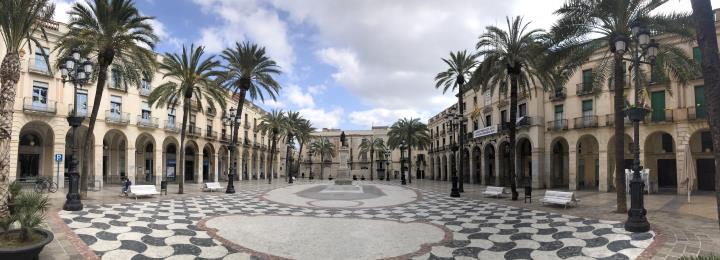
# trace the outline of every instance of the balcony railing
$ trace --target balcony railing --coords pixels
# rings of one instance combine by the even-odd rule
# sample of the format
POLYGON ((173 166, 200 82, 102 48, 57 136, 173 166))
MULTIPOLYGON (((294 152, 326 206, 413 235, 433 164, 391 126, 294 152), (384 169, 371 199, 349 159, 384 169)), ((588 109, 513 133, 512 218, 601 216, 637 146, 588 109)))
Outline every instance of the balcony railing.
POLYGON ((73 116, 88 117, 90 116, 92 111, 92 107, 91 106, 83 107, 77 109, 77 113, 75 113, 75 109, 76 109, 73 104, 68 104, 68 116, 73 116))
MULTIPOLYGON (((251 127, 246 121, 243 125, 244 128, 246 129, 250 129, 251 127)), ((257 131, 257 128, 256 129, 257 131)))
POLYGON ((123 125, 129 124, 130 120, 130 114, 128 113, 119 112, 119 113, 111 111, 112 110, 106 110, 105 116, 105 120, 107 123, 118 124, 125 124, 123 125))
POLYGON ((32 97, 25 97, 23 101, 23 110, 30 113, 49 114, 57 114, 57 105, 56 101, 48 100, 43 101, 45 102, 34 101, 32 97))
POLYGON ((567 119, 561 119, 559 120, 549 121, 547 124, 547 130, 550 131, 561 131, 568 130, 568 123, 567 119))
POLYGON ((508 122, 503 122, 497 125, 497 132, 501 133, 502 132, 509 131, 510 127, 508 122))
POLYGON ((550 101, 560 101, 565 99, 566 97, 566 88, 564 87, 553 90, 550 94, 550 98, 549 96, 550 101))
POLYGON ((106 88, 113 90, 125 92, 126 91, 125 87, 120 84, 111 82, 108 82, 108 87, 106 88))
POLYGON ((698 109, 695 107, 688 107, 687 110, 687 114, 688 120, 694 120, 705 119, 707 114, 706 113, 706 109, 703 107, 700 108, 702 109, 698 109))
POLYGON ((176 123, 175 121, 171 121, 165 120, 165 123, 164 128, 166 131, 178 133, 180 129, 180 128, 176 123))
POLYGON ((147 88, 140 88, 139 91, 139 95, 141 96, 148 97, 152 91, 151 89, 147 88))
POLYGON ((206 136, 205 136, 207 139, 214 140, 218 137, 218 135, 216 131, 206 130, 206 136))
POLYGON ((46 60, 37 59, 36 60, 35 55, 30 55, 33 56, 28 59, 28 72, 42 75, 47 76, 52 76, 50 73, 50 69, 49 65, 44 61, 46 60))
POLYGON ((594 93, 594 88, 593 90, 592 84, 584 83, 580 83, 576 85, 576 94, 577 96, 581 96, 590 95, 594 93))
POLYGON ((232 141, 229 139, 231 139, 231 135, 227 133, 222 133, 220 136, 220 141, 224 142, 228 142, 232 141))
POLYGON ((666 122, 673 122, 674 117, 673 116, 673 109, 663 109, 665 110, 653 111, 649 112, 646 118, 645 117, 645 122, 659 123, 666 122))
MULTIPOLYGON (((605 116, 605 125, 603 126, 613 127, 614 125, 614 114, 608 114, 606 115, 605 116)), ((628 125, 632 123, 627 117, 624 117, 624 121, 623 119, 624 124, 628 125)))
POLYGON ((216 110, 209 107, 206 110, 206 115, 210 117, 214 117, 216 114, 216 110))
POLYGON ((137 125, 138 127, 151 128, 158 128, 159 124, 158 122, 158 118, 154 117, 143 117, 142 115, 138 115, 137 118, 137 125))
POLYGON ((200 127, 198 127, 188 126, 186 135, 187 134, 190 137, 198 137, 200 136, 202 132, 200 127))
POLYGON ((594 116, 587 116, 579 117, 574 119, 574 128, 576 129, 591 128, 597 127, 597 116, 592 115, 594 116))
POLYGON ((251 143, 249 139, 248 138, 244 138, 243 143, 243 144, 245 147, 249 147, 251 143))
POLYGON ((523 127, 527 127, 537 125, 542 125, 544 121, 542 117, 530 116, 521 116, 523 117, 518 117, 517 120, 516 126, 519 128, 523 127))

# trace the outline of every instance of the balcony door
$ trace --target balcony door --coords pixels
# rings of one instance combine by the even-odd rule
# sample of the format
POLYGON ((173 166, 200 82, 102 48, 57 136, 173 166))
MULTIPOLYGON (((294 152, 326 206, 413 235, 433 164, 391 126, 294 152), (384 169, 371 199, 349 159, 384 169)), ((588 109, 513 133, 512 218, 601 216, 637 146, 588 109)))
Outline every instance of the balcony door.
POLYGON ((582 102, 582 108, 583 126, 586 127, 591 126, 593 117, 593 105, 592 100, 585 100, 583 101, 582 102))
POLYGON ((47 108, 48 102, 48 83, 35 81, 33 82, 32 101, 32 106, 39 109, 47 108))
POLYGON ((651 94, 652 121, 658 122, 659 121, 665 121, 665 91, 657 91, 651 93, 651 94))
POLYGON ((695 91, 695 102, 696 114, 697 118, 704 118, 706 117, 705 106, 705 102, 704 87, 705 86, 701 85, 699 86, 695 86, 694 93, 695 91))

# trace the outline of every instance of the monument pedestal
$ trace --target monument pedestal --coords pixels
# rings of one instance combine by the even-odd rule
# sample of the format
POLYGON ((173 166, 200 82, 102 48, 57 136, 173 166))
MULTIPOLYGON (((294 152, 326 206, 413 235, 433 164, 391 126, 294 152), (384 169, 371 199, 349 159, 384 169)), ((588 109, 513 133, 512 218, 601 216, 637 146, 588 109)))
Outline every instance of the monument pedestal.
POLYGON ((349 154, 350 152, 348 146, 342 146, 338 151, 339 164, 338 169, 336 173, 336 178, 334 181, 335 185, 352 185, 352 180, 350 174, 350 170, 347 163, 349 158, 349 154))

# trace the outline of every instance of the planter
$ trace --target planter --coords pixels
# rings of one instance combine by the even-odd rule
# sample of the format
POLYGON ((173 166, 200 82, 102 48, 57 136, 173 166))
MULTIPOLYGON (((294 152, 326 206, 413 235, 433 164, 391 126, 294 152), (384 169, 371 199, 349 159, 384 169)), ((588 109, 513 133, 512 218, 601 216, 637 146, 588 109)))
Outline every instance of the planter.
POLYGON ((629 108, 625 110, 625 113, 629 120, 633 122, 638 122, 643 120, 644 119, 647 112, 644 108, 629 108))
POLYGON ((0 248, 0 259, 30 259, 37 260, 40 253, 46 245, 50 243, 54 238, 53 233, 47 230, 38 228, 33 231, 45 237, 45 239, 33 245, 15 248, 0 248))

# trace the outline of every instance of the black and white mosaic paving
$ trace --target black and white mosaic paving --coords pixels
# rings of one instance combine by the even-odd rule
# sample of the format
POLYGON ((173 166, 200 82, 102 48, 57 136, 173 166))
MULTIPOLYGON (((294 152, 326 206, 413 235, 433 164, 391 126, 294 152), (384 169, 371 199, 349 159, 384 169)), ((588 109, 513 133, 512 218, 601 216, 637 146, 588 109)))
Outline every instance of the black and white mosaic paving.
POLYGON ((380 208, 317 208, 292 206, 261 199, 260 194, 266 190, 241 190, 233 195, 217 194, 152 202, 131 202, 120 204, 91 205, 78 212, 60 211, 59 215, 73 232, 93 251, 104 259, 242 259, 263 258, 248 252, 240 252, 225 246, 197 227, 199 221, 209 216, 234 214, 254 216, 261 215, 314 217, 319 218, 348 218, 390 220, 405 222, 428 222, 443 226, 452 231, 452 239, 447 243, 432 247, 431 251, 415 259, 636 259, 654 240, 654 232, 632 234, 625 231, 619 222, 590 219, 507 206, 499 204, 459 198, 450 198, 443 194, 420 190, 423 199, 402 205, 380 208))

